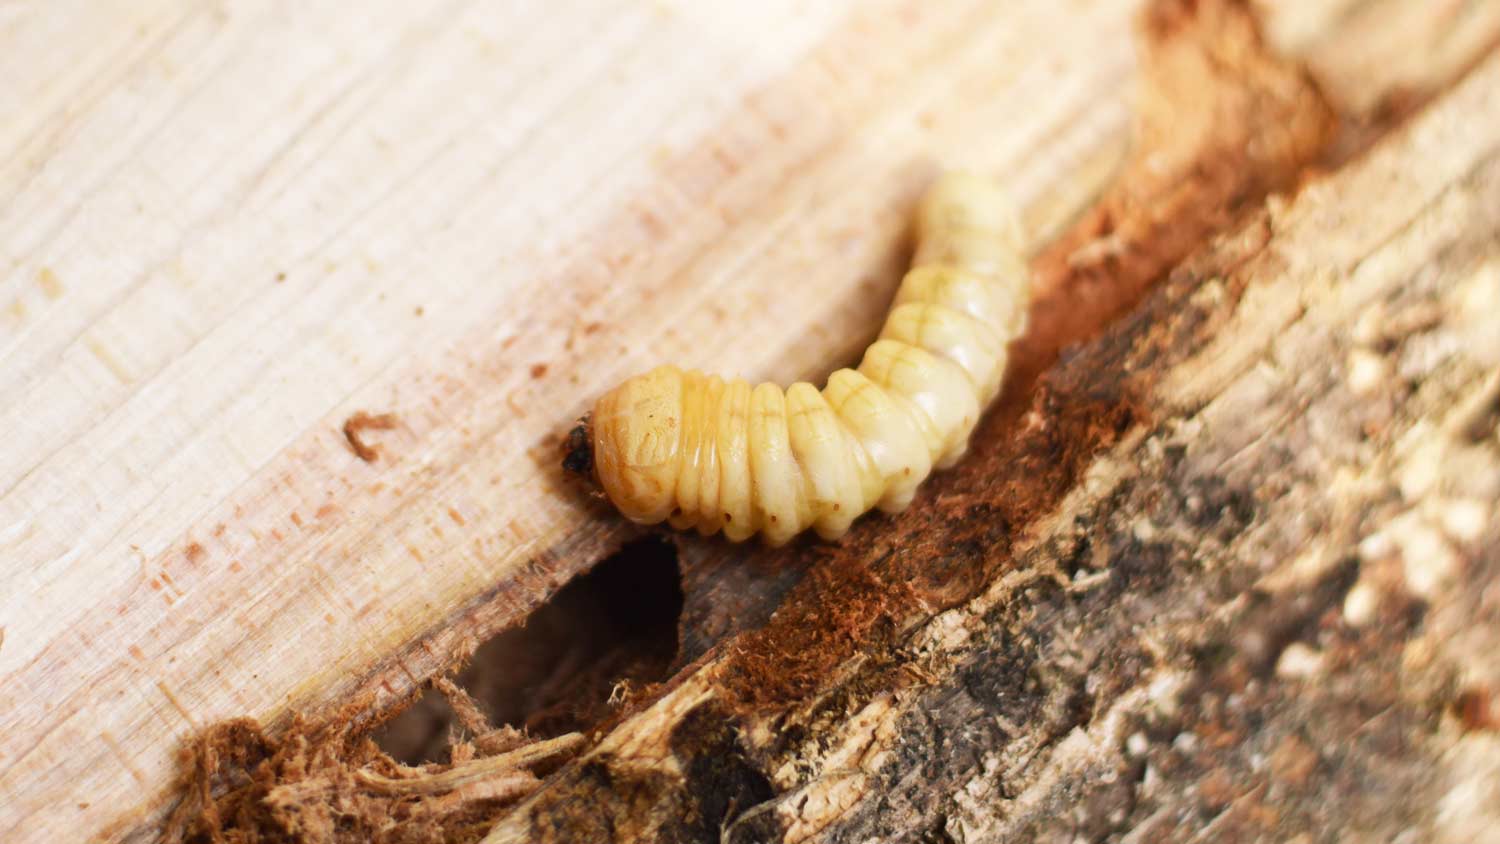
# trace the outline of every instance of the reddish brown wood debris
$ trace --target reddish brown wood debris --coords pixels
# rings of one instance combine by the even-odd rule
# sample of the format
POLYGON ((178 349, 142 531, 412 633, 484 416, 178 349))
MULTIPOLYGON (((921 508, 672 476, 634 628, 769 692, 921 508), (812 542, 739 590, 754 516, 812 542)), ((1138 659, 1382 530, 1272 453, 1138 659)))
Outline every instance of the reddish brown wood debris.
POLYGON ((368 430, 390 430, 396 427, 397 417, 392 413, 372 414, 359 410, 347 419, 342 429, 345 439, 356 456, 366 462, 373 462, 380 456, 379 448, 363 442, 362 433, 368 430))

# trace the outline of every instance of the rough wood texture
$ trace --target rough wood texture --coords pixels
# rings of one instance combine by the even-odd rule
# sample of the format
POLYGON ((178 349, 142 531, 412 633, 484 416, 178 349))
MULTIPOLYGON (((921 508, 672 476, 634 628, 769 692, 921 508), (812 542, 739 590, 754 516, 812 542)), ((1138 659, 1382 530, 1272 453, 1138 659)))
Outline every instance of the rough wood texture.
MULTIPOLYGON (((0 838, 12 842, 148 837, 168 806, 181 743, 210 722, 242 714, 283 726, 290 711, 326 712, 351 699, 377 713, 526 613, 631 533, 556 481, 554 439, 597 393, 622 375, 668 358, 755 377, 812 377, 849 358, 868 337, 900 271, 901 233, 912 198, 942 165, 995 172, 1013 186, 1038 234, 1050 236, 1083 210, 1126 157, 1133 1, 1009 3, 1003 17, 989 3, 677 4, 368 4, 360 16, 338 3, 211 5, 161 0, 108 7, 66 1, 7 9, 0 37, 0 355, 0 553, 0 838), (344 433, 357 413, 394 415, 394 429, 344 433)), ((1278 44, 1307 58, 1347 121, 1380 127, 1393 91, 1418 102, 1438 93, 1498 31, 1494 4, 1263 3, 1278 44)), ((689 596, 684 651, 692 658, 769 616, 808 565, 769 569, 758 551, 698 543, 683 548, 689 596), (724 597, 749 580, 743 613, 724 597)), ((802 595, 860 573, 817 569, 802 595)), ((702 734, 733 748, 735 735, 709 723, 702 734)), ((1391 209, 1421 210, 1420 200, 1394 196, 1391 209)))

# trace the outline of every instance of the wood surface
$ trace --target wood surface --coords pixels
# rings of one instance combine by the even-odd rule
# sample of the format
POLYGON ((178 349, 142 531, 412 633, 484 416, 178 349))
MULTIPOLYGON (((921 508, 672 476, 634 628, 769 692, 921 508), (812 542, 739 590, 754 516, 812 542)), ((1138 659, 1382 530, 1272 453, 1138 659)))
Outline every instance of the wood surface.
MULTIPOLYGON (((874 331, 900 273, 910 204, 936 171, 960 165, 996 175, 1014 191, 1039 242, 1077 219, 1129 159, 1135 2, 934 3, 368 4, 357 16, 338 4, 162 2, 16 4, 0 12, 0 431, 0 840, 150 839, 174 798, 182 744, 214 721, 248 714, 269 725, 362 699, 373 714, 398 702, 636 533, 558 478, 557 443, 571 421, 616 379, 664 360, 755 378, 814 378, 854 357, 874 331), (363 458, 344 432, 357 414, 391 414, 392 427, 358 432, 363 458)), ((1340 164, 1492 49, 1500 20, 1495 4, 1388 2, 1259 3, 1271 44, 1306 62, 1349 127, 1340 164)), ((683 658, 696 658, 775 609, 764 593, 743 615, 702 604, 708 588, 688 589, 683 658)), ((1404 174, 1427 177, 1410 195, 1368 188, 1320 207, 1364 210, 1378 196, 1410 220, 1458 178, 1408 149, 1404 174)), ((758 550, 697 541, 681 548, 686 584, 756 578, 758 550)), ((1495 129, 1471 114, 1459 139, 1477 163, 1495 129)), ((1342 219, 1306 231, 1340 244, 1342 219)), ((658 706, 681 706, 700 669, 658 706)))

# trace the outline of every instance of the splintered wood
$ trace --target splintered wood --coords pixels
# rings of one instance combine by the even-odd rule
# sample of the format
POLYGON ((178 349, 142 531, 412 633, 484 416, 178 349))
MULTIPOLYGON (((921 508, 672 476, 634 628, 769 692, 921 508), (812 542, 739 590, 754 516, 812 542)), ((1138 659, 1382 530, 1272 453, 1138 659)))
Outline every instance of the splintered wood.
POLYGON ((507 727, 492 728, 465 692, 444 680, 437 684, 473 736, 452 741, 450 763, 403 766, 379 750, 371 740, 351 732, 348 718, 315 727, 296 719, 284 736, 270 737, 252 720, 230 720, 205 731, 192 745, 192 783, 169 819, 162 841, 229 840, 248 843, 294 838, 307 841, 474 841, 486 831, 497 808, 533 792, 546 772, 576 752, 585 742, 578 732, 535 741, 507 727))

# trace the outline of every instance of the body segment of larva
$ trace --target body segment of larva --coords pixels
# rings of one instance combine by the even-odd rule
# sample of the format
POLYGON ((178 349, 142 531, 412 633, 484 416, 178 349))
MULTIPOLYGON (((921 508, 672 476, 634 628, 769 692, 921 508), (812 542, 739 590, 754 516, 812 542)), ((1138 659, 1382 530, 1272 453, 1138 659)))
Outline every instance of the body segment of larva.
POLYGON ((802 382, 784 390, 665 366, 628 380, 599 400, 590 418, 589 441, 594 473, 608 498, 628 519, 647 524, 668 520, 675 528, 722 533, 735 542, 757 534, 777 546, 810 527, 826 538, 839 538, 858 516, 877 506, 890 513, 905 509, 932 469, 950 466, 962 456, 981 413, 999 391, 1006 364, 1005 346, 1023 331, 1030 284, 1009 205, 995 187, 975 177, 957 174, 944 177, 927 193, 918 212, 918 248, 880 336, 856 368, 835 371, 822 391, 802 382))

